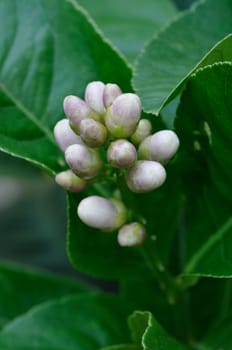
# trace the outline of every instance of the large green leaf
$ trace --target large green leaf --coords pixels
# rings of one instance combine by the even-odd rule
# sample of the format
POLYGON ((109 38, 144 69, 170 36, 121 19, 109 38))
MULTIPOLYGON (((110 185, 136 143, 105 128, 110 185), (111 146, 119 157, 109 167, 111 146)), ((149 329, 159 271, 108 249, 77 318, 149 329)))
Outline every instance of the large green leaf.
POLYGON ((102 350, 141 350, 141 347, 137 345, 131 344, 126 344, 124 345, 115 345, 108 347, 100 349, 102 350))
POLYGON ((231 214, 232 204, 231 179, 232 161, 229 150, 232 143, 231 129, 232 125, 232 63, 222 63, 200 69, 190 81, 182 97, 176 125, 182 144, 181 159, 183 171, 183 178, 187 199, 185 218, 186 224, 186 243, 185 259, 187 262, 184 272, 216 277, 232 276, 232 252, 231 247, 232 237, 231 214))
POLYGON ((19 158, 14 158, 10 156, 10 155, 6 153, 0 152, 0 164, 4 164, 4 166, 1 166, 0 173, 1 178, 12 177, 12 174, 17 180, 20 179, 28 179, 41 178, 42 173, 38 171, 38 169, 33 166, 29 163, 19 158))
POLYGON ((150 312, 142 312, 136 311, 130 316, 129 321, 133 339, 137 343, 142 344, 142 349, 147 350, 187 350, 188 348, 183 345, 169 335, 158 323, 150 312))
POLYGON ((216 350, 220 349, 227 350, 231 350, 232 346, 232 336, 231 338, 232 330, 232 318, 230 317, 229 317, 218 325, 212 328, 210 332, 208 334, 203 341, 203 343, 199 345, 199 349, 206 350, 216 350))
POLYGON ((126 319, 127 314, 116 297, 104 295, 74 296, 64 298, 59 301, 53 301, 38 306, 32 309, 26 314, 14 320, 5 327, 0 334, 0 348, 6 350, 43 350, 95 350, 99 348, 117 343, 125 343, 129 341, 128 329, 126 319))
POLYGON ((0 280, 1 284, 0 293, 0 327, 1 327, 15 317, 26 312, 33 306, 44 301, 69 294, 84 292, 91 289, 83 283, 70 279, 63 278, 33 269, 26 268, 21 266, 16 266, 12 264, 1 264, 0 266, 0 280))
POLYGON ((204 64, 205 55, 209 55, 206 61, 207 64, 219 61, 232 61, 231 37, 223 43, 217 44, 221 39, 231 33, 232 4, 230 0, 225 0, 220 2, 216 0, 206 0, 200 2, 174 20, 168 27, 153 38, 142 53, 138 59, 134 73, 134 85, 135 89, 141 98, 143 103, 143 107, 145 111, 158 114, 167 101, 176 95, 186 78, 200 65, 204 64))
POLYGON ((155 1, 151 0, 138 0, 135 5, 134 0, 120 0, 116 1, 102 0, 98 2, 97 7, 95 0, 78 0, 79 3, 88 10, 104 33, 113 43, 117 47, 126 55, 130 62, 132 62, 138 54, 144 43, 152 34, 156 32, 167 23, 170 19, 174 17, 177 11, 173 4, 170 0, 155 1))
MULTIPOLYGON (((6 100, 5 96, 3 95, 3 91, 0 91, 0 150, 9 153, 10 155, 22 158, 30 162, 51 174, 57 171, 64 163, 63 157, 54 142, 51 131, 47 132, 50 136, 46 135, 33 121, 14 104, 10 99, 6 100)), ((0 90, 2 87, 0 84, 0 90)))
POLYGON ((62 118, 62 100, 68 94, 75 94, 83 96, 85 85, 92 80, 102 80, 106 82, 116 82, 125 90, 130 90, 130 71, 122 59, 103 38, 96 27, 74 0, 67 1, 61 0, 21 0, 0 0, 0 27, 1 31, 0 52, 0 149, 11 154, 24 158, 42 167, 51 173, 56 172, 63 164, 63 158, 55 145, 52 133, 52 129, 57 120, 62 118))
POLYGON ((197 252, 188 262, 185 267, 184 274, 194 274, 203 276, 214 277, 232 277, 232 254, 231 250, 232 230, 232 215, 228 220, 216 233, 212 234, 208 240, 203 244, 197 252))

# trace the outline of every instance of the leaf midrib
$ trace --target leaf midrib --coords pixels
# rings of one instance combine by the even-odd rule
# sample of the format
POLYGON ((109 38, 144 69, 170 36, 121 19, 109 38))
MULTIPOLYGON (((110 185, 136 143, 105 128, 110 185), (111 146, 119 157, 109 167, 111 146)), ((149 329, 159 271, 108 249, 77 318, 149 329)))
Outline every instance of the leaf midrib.
POLYGON ((49 129, 42 124, 31 111, 30 111, 14 96, 11 93, 4 84, 0 82, 0 88, 3 92, 15 105, 28 119, 32 122, 45 134, 48 139, 52 144, 56 145, 53 135, 50 129, 49 129))
POLYGON ((184 273, 191 273, 194 268, 197 264, 207 252, 215 243, 221 239, 232 226, 232 215, 225 223, 225 224, 218 229, 218 231, 209 238, 206 243, 204 243, 200 249, 198 251, 189 261, 186 265, 185 270, 184 268, 184 273))

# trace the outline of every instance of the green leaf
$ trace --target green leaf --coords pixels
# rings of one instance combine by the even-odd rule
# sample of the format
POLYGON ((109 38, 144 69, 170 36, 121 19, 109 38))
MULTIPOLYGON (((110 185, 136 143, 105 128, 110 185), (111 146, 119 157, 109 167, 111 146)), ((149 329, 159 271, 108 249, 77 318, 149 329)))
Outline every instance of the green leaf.
MULTIPOLYGON (((232 168, 232 160, 230 156, 229 148, 232 143, 232 136, 230 131, 232 126, 231 112, 232 108, 232 104, 231 100, 232 94, 232 85, 231 81, 232 69, 232 64, 228 63, 223 63, 207 67, 198 71, 196 75, 191 80, 184 94, 178 111, 179 121, 179 131, 183 136, 183 130, 192 132, 191 138, 192 140, 187 149, 195 147, 195 154, 198 148, 202 154, 207 165, 210 176, 218 190, 228 199, 232 199, 232 192, 230 191, 232 183, 230 172, 232 168), (194 105, 194 111, 191 109, 194 105)), ((189 135, 185 137, 184 143, 188 143, 186 139, 189 135)))
POLYGON ((0 27, 1 31, 0 52, 0 150, 30 161, 51 173, 58 171, 64 164, 63 158, 55 144, 52 131, 56 121, 62 118, 62 99, 69 94, 75 94, 83 97, 84 89, 87 83, 92 80, 101 80, 105 82, 117 82, 125 91, 130 90, 130 71, 126 64, 113 48, 103 38, 96 27, 74 0, 65 1, 61 0, 21 0, 0 0, 0 27))
POLYGON ((232 318, 230 317, 229 317, 218 325, 212 328, 211 330, 202 342, 202 344, 199 344, 199 349, 202 350, 217 350, 221 349, 226 350, 231 350, 232 346, 232 336, 231 338, 232 330, 232 318))
POLYGON ((78 2, 87 9, 104 33, 112 42, 132 63, 133 61, 143 46, 145 41, 155 32, 156 32, 165 25, 168 21, 174 17, 177 11, 173 4, 170 0, 154 1, 151 0, 137 1, 135 5, 133 0, 124 1, 122 0, 114 1, 102 0, 96 5, 95 0, 79 0, 78 2))
POLYGON ((126 344, 124 345, 115 345, 108 347, 100 349, 102 350, 141 350, 141 347, 136 345, 130 344, 126 344))
POLYGON ((37 306, 21 317, 16 319, 5 327, 0 334, 0 343, 1 349, 8 350, 45 350, 74 350, 78 349, 85 350, 93 350, 110 345, 115 344, 115 342, 122 343, 128 342, 129 338, 126 320, 126 313, 117 297, 104 295, 75 296, 67 297, 57 301, 50 302, 37 306))
POLYGON ((137 342, 141 342, 143 350, 187 350, 187 348, 169 335, 158 323, 150 312, 142 312, 136 311, 130 316, 129 321, 133 339, 137 342))
POLYGON ((147 328, 149 321, 150 317, 152 317, 150 312, 145 312, 135 311, 131 316, 130 314, 128 321, 131 332, 131 336, 133 341, 136 343, 141 344, 142 339, 145 332, 147 328))
POLYGON ((33 306, 52 298, 59 297, 69 294, 84 292, 91 289, 83 283, 74 280, 52 275, 46 272, 42 272, 35 269, 28 268, 7 263, 0 263, 0 279, 1 283, 0 296, 0 327, 1 327, 15 317, 28 311, 33 306))
POLYGON ((183 173, 183 181, 187 197, 186 218, 186 240, 185 263, 185 272, 207 276, 220 277, 232 277, 231 268, 232 259, 231 240, 232 235, 231 220, 231 214, 232 202, 231 189, 232 183, 231 178, 232 162, 229 152, 232 141, 231 129, 232 125, 231 113, 232 109, 232 85, 231 81, 232 71, 232 63, 222 63, 200 69, 190 80, 182 97, 178 112, 178 116, 176 124, 182 147, 181 152, 181 158, 183 173))
POLYGON ((0 176, 1 178, 12 177, 12 175, 17 179, 29 179, 40 178, 42 174, 33 166, 30 163, 26 162, 19 158, 14 158, 9 155, 6 153, 0 152, 0 165, 1 163, 0 176))
MULTIPOLYGON (((9 98, 7 102, 2 90, 0 93, 0 150, 14 156, 22 158, 34 164, 50 174, 52 174, 59 170, 64 164, 63 156, 56 146, 52 136, 52 131, 47 131, 47 135, 27 117, 27 114, 22 112, 9 98)), ((0 90, 2 89, 1 82, 0 84, 0 90)))
POLYGON ((232 215, 225 224, 205 242, 193 257, 188 262, 185 267, 184 274, 194 274, 203 276, 214 277, 232 277, 232 271, 231 267, 232 261, 231 243, 232 235, 232 215))
POLYGON ((219 2, 216 0, 207 0, 205 1, 200 1, 189 10, 182 14, 171 23, 168 27, 153 38, 139 57, 135 68, 133 82, 136 91, 142 100, 144 110, 153 113, 158 114, 165 104, 179 92, 188 76, 199 66, 220 61, 232 61, 231 36, 218 43, 224 37, 231 33, 231 27, 232 5, 230 0, 219 2), (208 58, 204 57, 209 54, 208 58), (206 63, 203 62, 206 58, 206 63))

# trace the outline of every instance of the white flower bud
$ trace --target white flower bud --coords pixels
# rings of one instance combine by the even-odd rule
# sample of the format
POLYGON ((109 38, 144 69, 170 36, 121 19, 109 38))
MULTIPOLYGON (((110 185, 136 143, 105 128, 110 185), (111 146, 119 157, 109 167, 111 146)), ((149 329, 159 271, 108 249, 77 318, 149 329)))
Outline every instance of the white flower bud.
POLYGON ((104 89, 103 98, 104 105, 106 108, 110 106, 118 96, 122 94, 122 92, 120 88, 117 84, 113 84, 109 83, 107 84, 106 84, 104 89))
POLYGON ((88 226, 110 232, 115 230, 122 226, 125 222, 127 217, 127 212, 125 207, 120 201, 113 199, 108 199, 98 196, 91 196, 82 200, 79 204, 77 211, 79 218, 88 226))
POLYGON ((112 105, 108 107, 107 112, 105 118, 105 123, 107 128, 112 135, 117 138, 122 138, 131 136, 134 132, 136 128, 140 118, 141 110, 141 103, 139 97, 135 94, 129 93, 125 93, 127 94, 122 94, 115 99, 112 105))
POLYGON ((75 144, 70 146, 66 149, 65 156, 66 161, 69 166, 76 175, 84 179, 91 179, 98 175, 102 169, 103 163, 98 150, 89 148, 84 145, 79 145, 75 144))
POLYGON ((137 157, 137 154, 136 149, 133 144, 126 140, 122 139, 111 143, 107 151, 107 158, 109 163, 113 166, 117 168, 127 168, 133 165, 137 157))
POLYGON ((104 125, 101 124, 101 123, 89 118, 85 119, 83 119, 80 124, 79 127, 80 136, 87 146, 92 147, 98 147, 105 143, 107 136, 107 130, 104 125))
POLYGON ((71 124, 72 129, 76 132, 79 132, 79 125, 81 121, 82 120, 86 118, 91 118, 96 119, 96 116, 89 106, 88 106, 86 102, 76 96, 71 95, 66 97, 65 98, 63 104, 64 111, 71 124))
POLYGON ((88 182, 80 178, 73 173, 72 170, 68 170, 59 173, 56 175, 55 180, 57 183, 59 185, 68 191, 73 192, 79 192, 83 190, 87 187, 88 183, 88 182))
POLYGON ((174 156, 178 149, 179 145, 179 140, 176 134, 171 130, 162 130, 148 137, 140 144, 138 152, 140 159, 144 159, 155 160, 164 163, 168 161, 174 156))
POLYGON ((141 119, 134 133, 131 137, 132 142, 136 145, 139 145, 145 138, 151 134, 152 130, 152 126, 151 122, 147 119, 141 119))
POLYGON ((103 101, 103 94, 105 85, 102 82, 98 81, 93 81, 87 85, 85 92, 85 100, 89 106, 91 108, 96 112, 99 114, 104 114, 105 112, 105 107, 103 101))
POLYGON ((83 144, 81 137, 74 133, 69 124, 69 120, 67 119, 63 119, 59 121, 58 121, 54 128, 54 135, 57 143, 59 147, 62 151, 65 151, 67 147, 68 147, 73 144, 83 144))
POLYGON ((119 229, 118 237, 117 237, 119 245, 123 247, 130 247, 137 246, 141 245, 144 241, 146 236, 146 232, 144 227, 142 224, 135 222, 122 226, 120 230, 119 229))
POLYGON ((166 178, 166 172, 164 168, 160 163, 153 161, 146 160, 142 161, 142 160, 136 162, 134 166, 127 171, 126 176, 126 182, 130 190, 133 192, 139 193, 151 191, 161 186, 164 182, 166 178))

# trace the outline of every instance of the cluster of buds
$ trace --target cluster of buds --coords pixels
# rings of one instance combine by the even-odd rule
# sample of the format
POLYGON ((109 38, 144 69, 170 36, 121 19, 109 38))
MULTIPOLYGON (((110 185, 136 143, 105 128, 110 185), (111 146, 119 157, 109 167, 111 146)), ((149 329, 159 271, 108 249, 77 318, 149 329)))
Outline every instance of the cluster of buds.
MULTIPOLYGON (((139 193, 151 191, 161 186, 166 178, 166 172, 164 166, 175 154, 179 146, 178 136, 172 130, 163 130, 152 134, 152 125, 148 119, 141 119, 141 103, 139 97, 132 93, 123 93, 117 84, 104 84, 100 81, 88 83, 85 92, 85 101, 74 95, 68 96, 64 99, 64 111, 67 118, 60 120, 54 128, 54 135, 58 145, 65 155, 65 159, 69 169, 56 175, 56 182, 68 191, 79 192, 94 182, 100 181, 100 175, 108 173, 106 169, 121 171, 124 176, 126 184, 132 192, 139 193), (108 165, 106 168, 102 156, 105 152, 108 165)), ((108 199, 97 196, 91 196, 82 200, 78 207, 78 215, 83 222, 90 226, 107 232, 119 230, 118 241, 121 246, 135 246, 143 243, 145 235, 145 229, 141 224, 136 222, 125 224, 127 219, 127 211, 123 203, 115 199, 108 199)))

